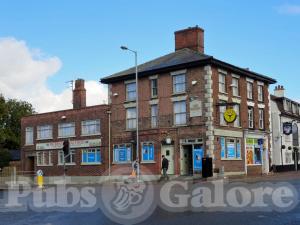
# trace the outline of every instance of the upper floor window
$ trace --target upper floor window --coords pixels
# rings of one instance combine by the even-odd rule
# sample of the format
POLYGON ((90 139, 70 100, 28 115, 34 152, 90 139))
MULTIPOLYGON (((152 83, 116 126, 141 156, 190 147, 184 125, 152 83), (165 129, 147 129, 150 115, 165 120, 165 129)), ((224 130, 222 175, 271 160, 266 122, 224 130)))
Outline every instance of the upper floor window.
POLYGON ((263 109, 259 109, 259 129, 264 129, 264 110, 263 109))
POLYGON ((58 125, 58 136, 61 137, 70 137, 75 136, 75 123, 73 122, 69 122, 71 123, 62 123, 58 125))
POLYGON ((258 85, 258 101, 263 102, 264 98, 263 100, 263 85, 258 85))
POLYGON ((129 129, 136 129, 136 122, 137 124, 136 117, 137 119, 136 114, 136 108, 134 107, 130 108, 127 108, 126 111, 126 128, 129 129))
POLYGON ((224 93, 226 93, 226 75, 222 73, 219 73, 219 92, 224 93))
POLYGON ((81 131, 82 135, 93 135, 100 134, 100 121, 99 119, 97 120, 90 120, 82 121, 81 124, 81 131))
POLYGON ((131 82, 131 83, 126 84, 126 100, 128 101, 132 101, 136 100, 136 84, 135 82, 131 82))
POLYGON ((233 77, 232 80, 232 92, 233 96, 239 96, 239 79, 235 77, 233 77))
POLYGON ((253 83, 251 82, 247 82, 247 98, 249 99, 253 99, 253 83))
POLYGON ((151 105, 151 127, 154 128, 158 126, 158 105, 154 104, 156 105, 151 105))
POLYGON ((227 108, 225 104, 227 103, 223 101, 220 102, 219 110, 219 114, 220 118, 219 117, 220 121, 220 125, 227 125, 227 124, 224 117, 225 112, 227 108))
POLYGON ((233 108, 236 114, 236 120, 234 122, 234 126, 236 127, 240 127, 241 126, 240 122, 241 124, 240 119, 240 105, 234 105, 234 107, 233 108))
POLYGON ((178 75, 173 75, 173 93, 182 93, 186 91, 186 79, 185 74, 180 74, 178 75))
POLYGON ((32 145, 33 143, 33 127, 26 127, 25 132, 26 133, 25 138, 25 144, 28 145, 32 145))
POLYGON ((174 102, 174 125, 185 125, 186 123, 186 101, 177 101, 179 102, 174 102))
POLYGON ((153 98, 157 97, 158 93, 157 80, 158 79, 151 79, 151 97, 153 98))
POLYGON ((250 128, 254 128, 254 111, 253 107, 249 107, 248 110, 248 127, 250 128))
POLYGON ((37 139, 52 139, 52 125, 41 125, 43 126, 38 126, 37 129, 37 139))

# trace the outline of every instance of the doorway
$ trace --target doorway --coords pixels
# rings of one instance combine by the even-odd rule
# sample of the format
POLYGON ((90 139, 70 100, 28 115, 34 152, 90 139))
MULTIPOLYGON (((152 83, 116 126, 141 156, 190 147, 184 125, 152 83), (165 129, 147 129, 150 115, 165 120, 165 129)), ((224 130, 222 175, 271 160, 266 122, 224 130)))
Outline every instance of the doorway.
POLYGON ((35 163, 34 159, 36 159, 32 156, 28 156, 30 157, 27 157, 26 163, 26 167, 25 170, 28 171, 32 171, 30 172, 35 171, 35 163))
POLYGON ((191 145, 183 145, 181 151, 181 175, 190 176, 188 175, 192 176, 193 174, 193 146, 191 145))
POLYGON ((164 155, 169 162, 169 167, 167 173, 167 174, 172 175, 174 174, 174 146, 172 145, 162 145, 161 151, 161 155, 164 155))

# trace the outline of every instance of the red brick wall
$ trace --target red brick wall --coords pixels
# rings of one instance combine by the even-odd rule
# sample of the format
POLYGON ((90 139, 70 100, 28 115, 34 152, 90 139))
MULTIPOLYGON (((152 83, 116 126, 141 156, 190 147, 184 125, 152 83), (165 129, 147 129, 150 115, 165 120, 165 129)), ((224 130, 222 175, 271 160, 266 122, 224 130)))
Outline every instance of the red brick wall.
MULTIPOLYGON (((22 170, 28 170, 28 164, 27 154, 36 154, 35 145, 38 143, 43 143, 63 141, 64 139, 58 137, 58 124, 62 122, 75 122, 75 137, 69 139, 72 140, 101 139, 101 144, 100 149, 101 151, 102 165, 81 165, 81 149, 76 149, 76 156, 75 154, 76 165, 67 166, 68 170, 66 175, 101 175, 108 167, 108 119, 107 112, 110 108, 106 105, 99 105, 79 109, 75 109, 39 114, 22 118, 21 123, 21 132, 22 136, 21 143, 22 148, 21 152, 22 166, 22 170), (86 120, 92 120, 95 119, 100 119, 100 123, 101 135, 85 136, 81 136, 81 121, 86 120), (37 125, 53 125, 53 139, 49 140, 37 140, 37 125), (25 143, 25 131, 26 127, 34 127, 34 145, 26 146, 25 143), (61 116, 66 116, 67 119, 61 120, 61 116)), ((42 169, 46 176, 63 175, 63 166, 58 165, 58 150, 52 150, 52 160, 53 166, 37 166, 35 161, 35 170, 42 169)))

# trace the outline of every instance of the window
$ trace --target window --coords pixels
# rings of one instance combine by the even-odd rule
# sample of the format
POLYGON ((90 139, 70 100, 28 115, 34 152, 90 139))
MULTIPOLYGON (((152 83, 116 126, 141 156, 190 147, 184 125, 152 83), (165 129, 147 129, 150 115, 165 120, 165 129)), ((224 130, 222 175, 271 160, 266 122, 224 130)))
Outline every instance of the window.
POLYGON ((234 122, 234 126, 236 127, 240 127, 241 126, 240 119, 240 105, 234 105, 234 107, 233 108, 236 113, 236 117, 237 116, 235 121, 234 122))
POLYGON ((82 164, 100 164, 101 162, 101 158, 100 149, 98 148, 96 149, 90 149, 82 150, 82 164))
POLYGON ((286 152, 285 155, 285 160, 286 164, 292 164, 292 153, 290 152, 286 152))
POLYGON ((82 135, 93 135, 100 134, 100 121, 99 119, 97 120, 90 120, 82 121, 81 124, 81 131, 82 135))
POLYGON ((52 125, 45 125, 41 126, 38 126, 37 129, 37 139, 52 139, 52 125))
POLYGON ((136 108, 134 107, 132 108, 127 108, 126 115, 126 123, 127 129, 136 129, 136 108))
POLYGON ((73 122, 69 123, 62 123, 58 125, 58 136, 61 137, 70 137, 75 136, 75 123, 73 122))
POLYGON ((151 127, 154 128, 158 126, 158 105, 151 105, 151 127))
POLYGON ((247 164, 250 165, 261 164, 262 162, 262 153, 261 155, 263 148, 263 144, 265 140, 264 139, 260 139, 248 138, 246 140, 246 148, 247 164))
POLYGON ((293 103, 292 106, 292 113, 295 114, 297 113, 297 109, 296 104, 293 103))
POLYGON ((226 93, 226 78, 225 74, 219 73, 219 92, 224 93, 226 93))
POLYGON ((253 109, 254 108, 250 107, 248 109, 248 127, 250 128, 254 128, 254 120, 253 109))
POLYGON ((117 163, 130 163, 132 160, 132 145, 130 144, 122 144, 118 145, 114 145, 114 162, 117 163))
POLYGON ((173 75, 173 93, 182 93, 186 91, 186 81, 185 74, 181 74, 179 75, 173 75))
POLYGON ((37 166, 47 166, 52 165, 52 152, 50 151, 39 151, 36 153, 37 161, 37 166))
POLYGON ((143 143, 142 146, 142 161, 154 161, 154 144, 150 142, 151 143, 143 143))
POLYGON ((239 79, 235 77, 233 77, 232 80, 232 92, 233 96, 239 96, 239 79))
POLYGON ((134 82, 126 84, 126 100, 128 101, 132 101, 136 100, 136 84, 137 83, 134 82))
POLYGON ((225 112, 227 108, 226 105, 223 105, 227 103, 223 101, 222 101, 220 103, 219 109, 219 113, 220 119, 219 117, 220 121, 220 125, 227 125, 227 124, 224 117, 225 112))
POLYGON ((25 144, 28 145, 32 145, 33 143, 33 127, 26 127, 25 132, 26 133, 25 136, 25 144))
POLYGON ((264 110, 263 109, 259 109, 259 129, 264 129, 264 110))
POLYGON ((263 102, 263 86, 262 85, 258 85, 258 101, 263 102))
POLYGON ((221 153, 221 159, 241 159, 241 140, 236 138, 230 138, 220 137, 221 153))
POLYGON ((179 102, 174 102, 174 125, 185 125, 186 123, 186 101, 177 101, 179 102))
POLYGON ((247 98, 249 99, 253 99, 253 84, 251 82, 247 82, 247 98))
MULTIPOLYGON (((66 164, 75 164, 75 150, 70 150, 70 154, 66 157, 66 164)), ((58 154, 58 163, 59 165, 63 165, 64 163, 64 157, 65 159, 63 151, 59 151, 58 154)))
POLYGON ((157 97, 158 93, 157 80, 158 79, 151 79, 151 96, 152 98, 157 97))

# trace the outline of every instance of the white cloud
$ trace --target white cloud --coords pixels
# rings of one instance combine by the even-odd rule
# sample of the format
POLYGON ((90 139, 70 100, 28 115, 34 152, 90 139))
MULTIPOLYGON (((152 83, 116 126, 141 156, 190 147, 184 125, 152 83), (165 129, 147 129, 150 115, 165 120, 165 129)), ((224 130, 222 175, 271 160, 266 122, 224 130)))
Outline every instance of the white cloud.
POLYGON ((282 5, 278 7, 277 6, 277 11, 281 14, 297 15, 300 15, 300 5, 285 4, 283 5, 282 5))
MULTIPOLYGON (((48 78, 56 73, 62 67, 62 63, 58 57, 53 57, 45 56, 40 49, 29 49, 25 42, 17 40, 14 38, 0 38, 0 93, 4 95, 7 98, 14 98, 24 100, 30 102, 37 112, 46 112, 65 109, 72 108, 72 90, 67 88, 57 95, 47 87, 46 82, 48 78)), ((86 81, 87 97, 87 105, 92 105, 101 104, 105 101, 107 101, 107 90, 106 86, 100 84, 96 81, 86 81)))

